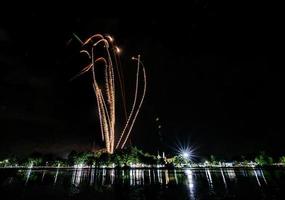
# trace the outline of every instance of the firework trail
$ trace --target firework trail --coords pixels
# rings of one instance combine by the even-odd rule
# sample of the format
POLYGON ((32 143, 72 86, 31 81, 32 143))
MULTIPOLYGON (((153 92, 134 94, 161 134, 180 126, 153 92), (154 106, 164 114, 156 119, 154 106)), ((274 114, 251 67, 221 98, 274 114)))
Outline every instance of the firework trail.
MULTIPOLYGON (((115 42, 113 38, 109 35, 107 35, 105 36, 110 43, 109 44, 112 48, 112 54, 114 61, 115 65, 115 69, 117 73, 119 82, 121 96, 122 98, 122 103, 123 111, 125 116, 125 120, 127 120, 126 102, 125 97, 125 92, 124 88, 123 75, 120 68, 120 60, 119 53, 122 51, 116 45, 115 47, 115 42)), ((109 55, 110 57, 110 54, 109 55)))
POLYGON ((119 82, 121 95, 122 97, 123 110, 125 118, 125 120, 127 120, 127 116, 126 103, 125 93, 124 86, 123 75, 121 71, 120 64, 120 58, 118 54, 120 53, 120 50, 117 46, 116 48, 116 53, 114 52, 113 54, 115 63, 116 71, 118 75, 119 82))
MULTIPOLYGON (((130 127, 129 124, 132 119, 133 115, 136 105, 137 98, 138 94, 139 75, 140 65, 140 56, 138 56, 137 72, 136 75, 136 83, 134 99, 130 114, 128 118, 124 128, 117 143, 116 149, 117 148, 118 148, 122 140, 125 135, 127 129, 130 127)), ((127 134, 126 138, 128 138, 128 135, 130 134, 127 134)))
POLYGON ((79 52, 88 56, 90 63, 85 67, 74 77, 72 79, 76 78, 87 72, 92 71, 92 84, 96 99, 98 109, 99 121, 102 139, 105 143, 107 152, 112 154, 116 148, 124 148, 124 147, 129 137, 138 114, 141 108, 146 92, 146 76, 145 69, 140 59, 140 54, 137 58, 133 58, 133 60, 137 60, 137 68, 135 90, 134 100, 131 109, 130 113, 127 117, 127 114, 124 85, 123 74, 120 69, 119 55, 120 49, 116 46, 114 46, 114 40, 110 35, 105 36, 98 34, 93 35, 83 42, 76 34, 73 34, 76 39, 81 43, 83 49, 79 52), (116 88, 115 81, 118 79, 122 101, 122 105, 126 121, 121 132, 115 133, 116 123, 116 106, 119 102, 116 102, 116 88), (96 71, 99 63, 103 63, 104 67, 104 84, 99 86, 96 76, 96 71), (142 68, 143 80, 143 90, 141 98, 138 101, 139 85, 139 77, 141 70, 142 68), (99 56, 96 54, 97 50, 102 44, 104 48, 105 56, 99 56), (118 140, 114 137, 118 135, 118 140), (115 69, 116 75, 114 72, 115 69))
POLYGON ((73 32, 73 36, 82 44, 83 44, 82 40, 74 33, 73 32))
MULTIPOLYGON (((121 148, 125 148, 124 147, 128 139, 132 129, 135 121, 141 108, 143 101, 145 97, 146 89, 146 75, 145 68, 143 64, 140 60, 140 55, 137 60, 138 60, 138 67, 141 63, 142 66, 144 81, 143 93, 138 107, 135 113, 134 117, 131 121, 131 126, 130 124, 129 130, 121 147, 121 148)), ((136 59, 135 57, 134 59, 136 59)))

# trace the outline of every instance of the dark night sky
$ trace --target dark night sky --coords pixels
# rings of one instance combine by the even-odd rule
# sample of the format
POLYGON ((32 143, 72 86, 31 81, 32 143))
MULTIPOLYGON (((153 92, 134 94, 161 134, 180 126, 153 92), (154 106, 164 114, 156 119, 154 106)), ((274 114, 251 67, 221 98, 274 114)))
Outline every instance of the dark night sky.
MULTIPOLYGON (((284 108, 283 85, 283 75, 275 61, 274 44, 278 41, 275 27, 270 19, 259 14, 253 14, 243 18, 222 13, 218 7, 205 1, 193 4, 189 11, 182 16, 171 16, 166 13, 154 18, 135 17, 107 18, 95 16, 89 12, 64 10, 60 12, 47 12, 36 10, 1 16, 0 27, 0 132, 1 136, 0 145, 1 156, 13 153, 23 154, 35 151, 53 152, 63 155, 72 149, 80 150, 89 149, 94 139, 98 144, 100 134, 98 133, 95 98, 87 74, 72 82, 68 80, 81 69, 83 63, 79 54, 80 46, 72 37, 72 33, 76 33, 83 39, 95 33, 109 33, 114 36, 118 44, 123 49, 122 58, 125 63, 124 70, 126 77, 134 76, 133 66, 127 59, 140 53, 147 68, 148 80, 147 97, 133 131, 132 143, 149 151, 165 150, 170 152, 177 142, 188 140, 195 145, 200 155, 213 154, 228 156, 243 154, 264 150, 277 154, 284 153, 284 142, 282 135, 284 131, 283 118, 284 108), (159 133, 155 117, 159 117, 162 128, 159 133)), ((127 79, 129 90, 132 80, 127 79)))

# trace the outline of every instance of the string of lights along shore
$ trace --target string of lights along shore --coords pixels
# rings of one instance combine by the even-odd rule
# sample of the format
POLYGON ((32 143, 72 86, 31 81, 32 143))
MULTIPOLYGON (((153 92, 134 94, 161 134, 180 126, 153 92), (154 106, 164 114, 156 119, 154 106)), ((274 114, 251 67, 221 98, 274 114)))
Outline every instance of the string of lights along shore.
POLYGON ((74 78, 80 76, 85 73, 90 72, 92 75, 92 85, 96 97, 102 141, 105 142, 106 151, 111 154, 113 153, 115 149, 123 149, 125 146, 132 131, 133 127, 142 105, 146 91, 146 75, 145 68, 141 60, 141 56, 134 57, 130 58, 136 62, 136 66, 134 98, 129 112, 126 110, 130 107, 126 103, 125 87, 123 77, 124 77, 120 63, 120 50, 115 41, 110 35, 96 34, 83 41, 75 34, 74 35, 80 42, 82 46, 80 53, 87 57, 88 63, 74 78), (125 121, 122 127, 122 130, 115 132, 116 128, 116 117, 125 115, 125 121), (103 85, 99 83, 97 75, 98 71, 104 69, 103 85), (117 115, 116 111, 119 106, 124 113, 123 115, 117 115), (119 87, 115 87, 118 83, 119 87), (121 97, 121 101, 117 100, 121 97))

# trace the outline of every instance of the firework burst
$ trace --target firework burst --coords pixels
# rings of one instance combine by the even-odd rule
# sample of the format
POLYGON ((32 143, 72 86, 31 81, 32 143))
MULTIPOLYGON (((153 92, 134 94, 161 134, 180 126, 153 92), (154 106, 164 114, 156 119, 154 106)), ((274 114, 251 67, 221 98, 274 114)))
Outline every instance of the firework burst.
POLYGON ((83 41, 82 42, 77 35, 73 34, 79 41, 82 45, 82 50, 79 52, 88 56, 89 64, 80 71, 74 78, 75 78, 87 72, 92 72, 92 84, 96 98, 97 103, 100 126, 102 140, 105 142, 107 152, 112 154, 115 149, 124 148, 130 136, 135 121, 141 108, 146 92, 146 74, 144 66, 139 55, 136 57, 131 58, 137 62, 135 90, 134 99, 132 104, 130 113, 128 115, 126 102, 123 75, 119 60, 119 53, 122 51, 116 46, 112 37, 108 35, 96 34, 83 41), (122 127, 122 131, 116 132, 116 107, 121 105, 126 120, 122 127), (102 85, 98 83, 96 76, 97 68, 103 65, 104 67, 104 84, 102 85), (116 101, 116 95, 117 93, 115 84, 119 84, 119 91, 122 104, 118 106, 118 101, 116 101), (143 90, 141 96, 140 93, 139 88, 141 81, 143 84, 143 90), (99 48, 103 48, 104 56, 98 53, 97 52, 99 48), (140 80, 140 76, 142 73, 142 80, 140 80))

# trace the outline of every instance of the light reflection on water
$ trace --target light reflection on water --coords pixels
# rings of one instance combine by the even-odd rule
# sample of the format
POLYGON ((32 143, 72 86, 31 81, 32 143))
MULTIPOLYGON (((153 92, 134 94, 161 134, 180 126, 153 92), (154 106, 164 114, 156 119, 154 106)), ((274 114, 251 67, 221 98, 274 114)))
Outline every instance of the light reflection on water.
POLYGON ((221 174, 223 181, 224 184, 226 189, 227 189, 227 182, 225 178, 225 176, 222 168, 221 170, 220 168, 221 174))
MULTIPOLYGON (((18 170, 6 179, 10 179, 6 185, 23 185, 27 188, 32 187, 36 187, 41 184, 47 186, 51 185, 55 188, 59 188, 65 185, 69 185, 70 188, 69 193, 79 193, 82 188, 92 188, 96 190, 101 187, 113 188, 117 186, 136 187, 144 188, 150 186, 160 186, 159 190, 179 187, 184 188, 188 195, 187 199, 196 199, 206 192, 209 196, 216 195, 232 194, 237 187, 239 191, 255 190, 254 191, 261 193, 273 185, 276 186, 278 181, 277 173, 281 173, 284 178, 285 173, 282 169, 278 172, 262 170, 263 169, 225 169, 227 168, 213 169, 208 168, 200 169, 132 169, 128 170, 106 169, 84 169, 80 168, 76 169, 59 169, 47 170, 30 169, 24 170, 18 170)), ((0 190, 6 181, 4 179, 0 179, 1 183, 0 190)))
MULTIPOLYGON (((188 184, 189 190, 193 190, 195 186, 195 175, 199 175, 199 178, 204 178, 207 182, 210 189, 214 189, 213 174, 221 177, 223 183, 225 188, 229 187, 228 186, 227 180, 237 180, 235 169, 211 169, 207 168, 203 169, 178 169, 174 170, 162 169, 134 169, 128 170, 102 169, 85 169, 80 168, 76 169, 63 170, 61 169, 51 170, 35 170, 31 169, 23 170, 19 170, 21 177, 25 179, 25 185, 27 185, 32 175, 37 177, 32 180, 40 178, 43 183, 46 175, 53 176, 54 184, 57 184, 58 178, 62 178, 71 175, 71 183, 78 187, 82 182, 87 183, 91 186, 95 184, 105 185, 122 184, 127 184, 131 186, 137 185, 154 184, 168 185, 169 184, 188 184)), ((239 176, 248 177, 255 177, 257 186, 261 186, 268 183, 262 169, 237 169, 239 176)))

